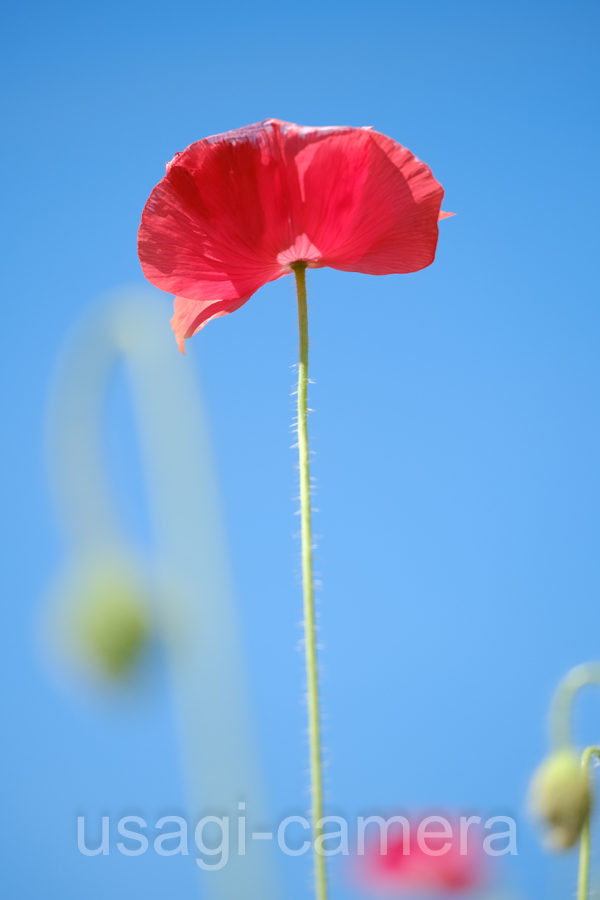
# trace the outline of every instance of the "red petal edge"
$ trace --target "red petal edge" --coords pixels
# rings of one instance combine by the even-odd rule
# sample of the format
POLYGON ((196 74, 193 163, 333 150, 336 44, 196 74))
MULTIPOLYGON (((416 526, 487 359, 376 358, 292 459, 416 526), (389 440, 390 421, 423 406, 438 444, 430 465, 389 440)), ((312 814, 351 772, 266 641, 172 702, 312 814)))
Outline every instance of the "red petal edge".
POLYGON ((200 330, 211 320, 218 317, 224 316, 237 310, 248 301, 253 294, 248 294, 234 300, 218 300, 200 301, 192 300, 182 297, 175 297, 174 306, 174 315, 170 323, 175 334, 180 352, 185 353, 185 340, 190 338, 200 330))

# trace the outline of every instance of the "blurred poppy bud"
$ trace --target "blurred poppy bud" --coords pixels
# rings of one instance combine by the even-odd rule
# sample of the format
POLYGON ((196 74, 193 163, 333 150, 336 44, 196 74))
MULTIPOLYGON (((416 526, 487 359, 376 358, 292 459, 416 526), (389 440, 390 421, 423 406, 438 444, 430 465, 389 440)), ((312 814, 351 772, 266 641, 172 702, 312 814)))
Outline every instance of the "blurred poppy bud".
POLYGON ((554 752, 542 762, 534 774, 530 785, 529 798, 530 808, 534 816, 542 822, 547 829, 547 844, 552 849, 561 851, 573 847, 579 838, 585 820, 591 809, 592 795, 587 771, 581 768, 580 760, 573 750, 566 749, 554 752))
POLYGON ((127 676, 137 661, 149 638, 150 624, 147 605, 138 588, 127 579, 113 575, 104 578, 97 576, 87 585, 87 589, 80 598, 73 626, 73 638, 78 645, 80 654, 87 658, 104 677, 119 679, 127 676))

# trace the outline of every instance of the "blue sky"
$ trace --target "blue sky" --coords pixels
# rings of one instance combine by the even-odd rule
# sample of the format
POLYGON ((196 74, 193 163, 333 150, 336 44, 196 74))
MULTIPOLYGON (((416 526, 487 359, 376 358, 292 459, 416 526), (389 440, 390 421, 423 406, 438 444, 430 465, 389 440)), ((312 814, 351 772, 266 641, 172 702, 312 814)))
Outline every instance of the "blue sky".
MULTIPOLYGON (((119 285, 143 283, 134 242, 143 204, 173 153, 203 136, 272 117, 313 125, 374 125, 429 163, 457 217, 443 222, 435 265, 415 275, 378 278, 320 270, 310 277, 312 358, 311 421, 317 492, 327 758, 329 809, 351 815, 381 809, 453 809, 514 815, 520 827, 520 856, 506 864, 504 878, 524 899, 558 898, 573 890, 574 863, 544 857, 523 811, 527 779, 546 749, 545 715, 552 688, 569 666, 600 657, 600 492, 598 247, 598 6, 590 2, 307 2, 300 7, 273 3, 23 3, 5 8, 2 34, 4 161, 2 385, 3 589, 0 662, 4 703, 2 881, 10 898, 136 896, 197 896, 191 860, 83 859, 74 848, 75 815, 161 814, 184 804, 167 690, 127 719, 81 706, 56 691, 38 662, 33 639, 34 613, 63 556, 61 540, 46 486, 41 436, 49 379, 67 331, 92 300, 119 285)), ((275 815, 307 807, 301 658, 296 649, 300 616, 291 394, 297 345, 293 285, 287 278, 264 288, 239 312, 210 324, 189 346, 207 406, 268 783, 275 815)), ((142 546, 150 539, 127 395, 115 388, 111 409, 115 477, 122 488, 123 513, 142 546)), ((579 740, 597 740, 600 712, 593 694, 577 708, 579 740)), ((287 867, 287 894, 306 897, 306 871, 287 867)))

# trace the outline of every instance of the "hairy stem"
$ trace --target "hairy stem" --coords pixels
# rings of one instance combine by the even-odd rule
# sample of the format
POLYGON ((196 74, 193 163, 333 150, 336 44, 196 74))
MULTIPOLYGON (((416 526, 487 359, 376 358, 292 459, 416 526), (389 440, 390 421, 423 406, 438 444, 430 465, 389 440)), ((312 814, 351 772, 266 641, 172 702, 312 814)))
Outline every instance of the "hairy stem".
MULTIPOLYGON (((580 840, 579 866, 578 879, 577 900, 588 900, 589 882, 590 846, 590 811, 588 813, 581 831, 580 840)), ((600 758, 600 747, 594 746, 589 746, 584 750, 581 760, 581 765, 583 770, 588 773, 589 765, 593 756, 600 758)))
POLYGON ((308 354, 308 323, 306 289, 306 263, 298 262, 292 266, 295 273, 297 290, 300 346, 298 380, 298 435, 301 523, 301 543, 305 645, 307 681, 308 723, 311 784, 312 830, 313 834, 316 900, 327 900, 327 886, 324 856, 319 852, 322 829, 320 824, 323 814, 323 801, 317 652, 316 643, 312 559, 311 499, 307 418, 308 354))

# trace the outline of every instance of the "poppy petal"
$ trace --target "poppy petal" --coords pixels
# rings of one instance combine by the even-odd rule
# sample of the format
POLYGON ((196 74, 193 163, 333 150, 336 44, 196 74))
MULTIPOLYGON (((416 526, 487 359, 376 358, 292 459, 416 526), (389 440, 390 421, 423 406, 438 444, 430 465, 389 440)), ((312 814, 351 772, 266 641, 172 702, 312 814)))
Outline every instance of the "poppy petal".
POLYGON ((363 129, 355 129, 349 133, 331 135, 312 150, 312 158, 303 176, 306 207, 304 229, 311 240, 323 253, 322 264, 343 270, 379 274, 413 272, 433 262, 438 237, 437 218, 444 190, 433 177, 428 167, 405 148, 380 133, 363 129))
POLYGON ((417 271, 433 262, 438 238, 438 219, 452 214, 439 212, 444 191, 427 166, 403 146, 370 128, 336 127, 304 127, 274 119, 198 141, 174 157, 164 178, 153 190, 143 212, 137 245, 144 274, 154 285, 179 297, 173 322, 180 344, 211 318, 236 310, 261 286, 290 272, 293 262, 303 259, 309 267, 330 267, 376 275, 417 271))
POLYGON ((174 315, 170 322, 176 337, 180 351, 185 353, 185 340, 191 337, 199 331, 212 319, 223 316, 235 311, 248 301, 250 294, 233 301, 218 300, 214 301, 198 301, 180 297, 175 297, 174 306, 174 315))

